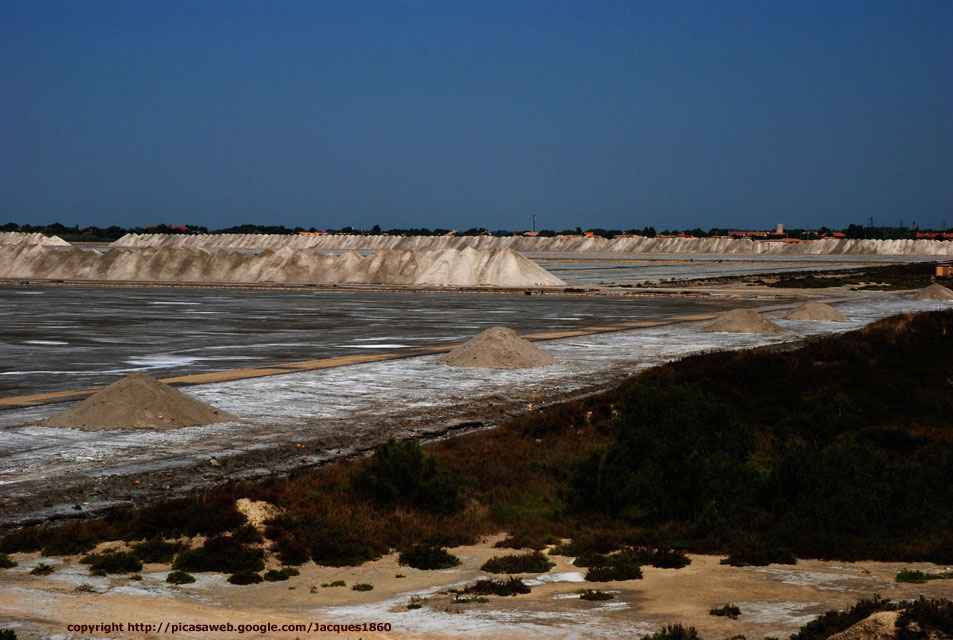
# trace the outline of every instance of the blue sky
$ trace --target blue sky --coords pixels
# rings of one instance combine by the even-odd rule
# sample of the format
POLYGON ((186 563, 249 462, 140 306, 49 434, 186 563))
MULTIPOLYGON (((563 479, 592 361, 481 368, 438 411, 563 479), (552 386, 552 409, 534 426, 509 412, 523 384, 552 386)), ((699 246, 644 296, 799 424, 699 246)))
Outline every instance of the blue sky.
POLYGON ((110 225, 199 224, 217 228, 242 223, 337 227, 529 228, 536 213, 539 228, 723 227, 842 226, 874 217, 876 224, 953 223, 953 2, 918 0, 538 2, 363 2, 112 0, 6 0, 0 4, 0 222, 110 225))

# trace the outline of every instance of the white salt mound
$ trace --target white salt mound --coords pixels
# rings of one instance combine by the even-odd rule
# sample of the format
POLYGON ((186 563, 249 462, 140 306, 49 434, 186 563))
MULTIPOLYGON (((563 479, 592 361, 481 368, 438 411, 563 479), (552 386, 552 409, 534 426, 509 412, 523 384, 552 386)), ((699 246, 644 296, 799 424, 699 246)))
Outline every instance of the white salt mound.
POLYGON ((464 344, 459 346, 443 357, 437 360, 437 364, 461 367, 512 369, 531 368, 558 364, 557 360, 530 342, 520 337, 511 329, 503 327, 493 327, 482 332, 464 344))
POLYGON ((131 373, 72 407, 52 416, 42 423, 47 426, 85 429, 90 430, 113 429, 144 429, 165 430, 191 426, 234 421, 238 418, 199 401, 155 379, 140 373, 131 373))
POLYGON ((953 291, 937 283, 933 283, 927 287, 914 293, 911 297, 916 300, 953 300, 953 291))
POLYGON ((734 309, 720 316, 700 329, 701 332, 748 333, 767 334, 787 333, 786 329, 764 318, 753 309, 734 309))
POLYGON ((783 317, 790 320, 848 322, 850 318, 829 305, 818 301, 807 301, 787 313, 783 317))

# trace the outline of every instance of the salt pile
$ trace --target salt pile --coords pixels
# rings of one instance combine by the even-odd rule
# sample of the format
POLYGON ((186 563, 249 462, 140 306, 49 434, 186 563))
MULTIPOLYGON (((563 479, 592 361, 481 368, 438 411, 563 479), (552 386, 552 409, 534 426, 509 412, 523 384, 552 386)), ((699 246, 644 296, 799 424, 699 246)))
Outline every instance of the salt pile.
POLYGON ((72 407, 46 419, 42 424, 46 426, 74 428, 91 430, 114 429, 146 429, 165 430, 191 426, 236 421, 236 417, 196 400, 161 382, 141 373, 131 373, 72 407))
POLYGON ((46 236, 40 233, 10 232, 0 232, 0 245, 33 245, 56 246, 70 246, 68 242, 57 236, 46 236))
POLYGON ((564 282, 522 255, 510 249, 479 251, 470 248, 425 252, 409 250, 383 250, 365 258, 353 251, 338 256, 321 254, 306 250, 284 247, 275 251, 267 249, 259 253, 219 250, 214 252, 192 247, 147 247, 131 251, 112 249, 104 253, 76 248, 69 251, 55 250, 39 246, 18 245, 0 248, 0 277, 85 280, 167 282, 203 282, 309 284, 374 284, 404 286, 488 286, 507 287, 562 286, 564 282))
POLYGON ((283 248, 344 251, 350 250, 369 251, 395 250, 433 251, 470 248, 483 251, 510 249, 521 252, 584 253, 703 253, 769 255, 900 255, 953 256, 953 243, 926 239, 879 240, 875 239, 823 239, 806 242, 762 241, 721 237, 701 238, 670 238, 631 236, 612 238, 571 236, 541 237, 511 236, 419 236, 349 235, 246 234, 128 234, 110 244, 115 247, 192 247, 240 249, 279 249, 283 248))
POLYGON ((720 316, 710 323, 703 327, 698 331, 705 332, 744 333, 770 334, 787 333, 786 329, 764 318, 753 309, 734 309, 720 316))
POLYGON ((914 293, 911 297, 916 300, 953 300, 953 291, 937 283, 933 283, 927 287, 914 293))
POLYGON ((818 321, 849 322, 850 318, 829 305, 818 301, 808 301, 791 310, 783 317, 790 320, 811 321, 818 321))
POLYGON ((531 368, 558 364, 557 360, 528 341, 518 336, 514 330, 504 327, 493 327, 482 332, 470 340, 436 361, 439 364, 461 367, 512 369, 531 368))

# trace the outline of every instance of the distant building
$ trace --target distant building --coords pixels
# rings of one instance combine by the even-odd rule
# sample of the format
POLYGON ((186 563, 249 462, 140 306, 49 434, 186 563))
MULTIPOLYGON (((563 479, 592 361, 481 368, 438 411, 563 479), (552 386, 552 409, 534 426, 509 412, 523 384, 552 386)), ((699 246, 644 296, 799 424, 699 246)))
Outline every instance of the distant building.
POLYGON ((938 278, 949 278, 953 277, 953 264, 937 264, 936 269, 935 276, 938 278))

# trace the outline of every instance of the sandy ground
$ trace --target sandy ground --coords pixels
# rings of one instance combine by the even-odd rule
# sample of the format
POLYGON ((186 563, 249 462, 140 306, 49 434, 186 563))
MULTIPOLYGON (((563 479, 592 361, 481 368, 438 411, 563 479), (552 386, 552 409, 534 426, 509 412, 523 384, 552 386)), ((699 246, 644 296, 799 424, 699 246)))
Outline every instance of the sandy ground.
POLYGON ((932 565, 866 562, 850 563, 804 560, 795 565, 738 568, 720 565, 716 556, 693 556, 690 566, 680 570, 645 568, 643 580, 595 584, 583 582, 584 571, 573 566, 571 558, 553 557, 558 563, 548 574, 522 576, 533 592, 515 597, 490 597, 487 603, 460 603, 446 591, 488 576, 478 569, 488 557, 511 552, 491 548, 498 535, 478 545, 450 550, 463 561, 455 570, 423 571, 398 565, 395 554, 356 568, 328 568, 307 564, 289 581, 246 586, 232 586, 219 574, 198 574, 194 585, 173 586, 163 582, 169 567, 147 564, 138 583, 124 576, 92 577, 77 558, 45 559, 32 554, 15 554, 19 567, 0 571, 0 625, 16 630, 20 638, 126 637, 131 638, 248 638, 236 631, 167 632, 70 633, 66 625, 110 623, 179 624, 275 624, 280 628, 257 636, 275 638, 611 638, 640 636, 676 622, 697 627, 703 638, 786 636, 820 613, 878 594, 893 599, 953 596, 953 581, 932 581, 924 585, 898 584, 893 579, 902 567, 936 572, 945 568, 932 565), (281 632, 280 625, 312 623, 337 624, 390 624, 391 631, 350 633, 281 632), (614 600, 587 603, 577 597, 580 588, 594 588, 613 592, 614 600), (743 614, 736 620, 708 615, 709 610, 727 603, 737 604, 743 614), (56 572, 46 577, 28 575, 41 560, 56 565, 56 572), (372 583, 373 590, 359 593, 349 588, 356 583, 372 583), (320 586, 338 580, 346 581, 346 587, 320 586), (406 609, 413 600, 423 605, 419 610, 406 609))

